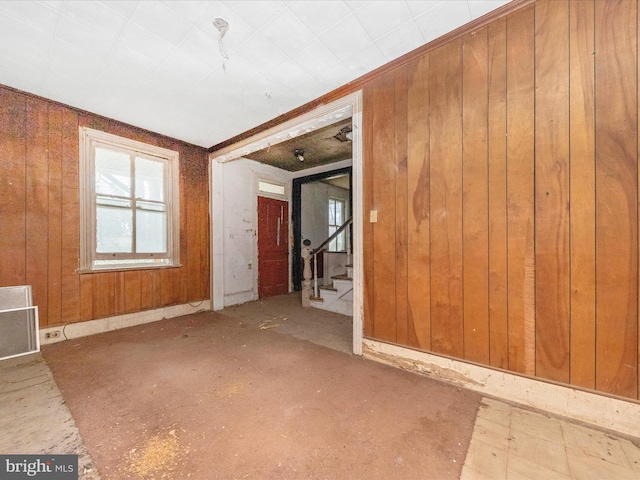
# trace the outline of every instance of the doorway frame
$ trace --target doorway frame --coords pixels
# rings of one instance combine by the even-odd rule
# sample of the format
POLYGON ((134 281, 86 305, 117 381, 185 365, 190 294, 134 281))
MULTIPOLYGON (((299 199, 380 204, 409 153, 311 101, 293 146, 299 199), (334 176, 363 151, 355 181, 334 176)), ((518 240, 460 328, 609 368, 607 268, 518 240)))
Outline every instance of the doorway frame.
POLYGON ((348 174, 350 187, 349 192, 349 211, 346 217, 348 219, 352 216, 353 208, 353 203, 352 166, 337 169, 297 178, 292 179, 291 213, 293 228, 292 269, 292 282, 294 291, 298 291, 302 290, 302 260, 301 256, 302 240, 302 228, 301 224, 302 214, 302 185, 317 182, 338 175, 348 174))
POLYGON ((353 233, 353 280, 354 284, 353 307, 353 354, 362 356, 363 336, 363 297, 364 293, 363 264, 363 190, 362 89, 343 97, 234 144, 209 154, 210 190, 211 275, 211 287, 212 309, 217 310, 224 308, 224 262, 223 221, 224 217, 222 168, 224 163, 244 157, 251 153, 331 124, 348 117, 352 118, 352 183, 353 233))

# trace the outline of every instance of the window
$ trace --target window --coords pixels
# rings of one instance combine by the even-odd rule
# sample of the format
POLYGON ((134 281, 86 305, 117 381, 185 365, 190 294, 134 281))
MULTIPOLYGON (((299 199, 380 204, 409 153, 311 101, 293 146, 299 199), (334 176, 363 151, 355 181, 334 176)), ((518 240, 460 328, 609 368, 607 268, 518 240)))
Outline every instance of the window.
POLYGON ((95 270, 171 266, 179 265, 179 210, 178 206, 179 162, 178 152, 119 137, 87 128, 80 127, 81 229, 81 270, 95 270))
POLYGON ((285 196, 285 189, 284 185, 277 184, 265 181, 259 180, 258 183, 258 191, 263 193, 267 193, 274 194, 278 196, 285 196))
MULTIPOLYGON (((332 198, 328 198, 328 214, 329 236, 336 232, 342 225, 345 221, 345 203, 343 200, 332 198)), ((346 251, 346 242, 345 244, 346 236, 344 231, 343 231, 329 243, 328 251, 346 251)))

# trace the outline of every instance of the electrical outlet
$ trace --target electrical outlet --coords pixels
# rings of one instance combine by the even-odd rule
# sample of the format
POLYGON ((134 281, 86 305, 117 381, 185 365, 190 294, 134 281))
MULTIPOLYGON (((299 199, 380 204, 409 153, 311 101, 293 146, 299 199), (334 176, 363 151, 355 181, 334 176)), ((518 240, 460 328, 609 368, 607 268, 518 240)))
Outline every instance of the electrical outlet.
POLYGON ((52 339, 59 338, 60 336, 60 331, 58 330, 54 330, 56 331, 53 331, 45 333, 45 338, 48 339, 52 339))

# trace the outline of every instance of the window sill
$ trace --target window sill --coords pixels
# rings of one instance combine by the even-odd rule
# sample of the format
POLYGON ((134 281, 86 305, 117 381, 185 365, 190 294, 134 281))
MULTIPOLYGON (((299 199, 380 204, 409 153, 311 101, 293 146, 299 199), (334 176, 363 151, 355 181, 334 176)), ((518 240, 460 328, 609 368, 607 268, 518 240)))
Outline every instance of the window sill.
POLYGON ((147 266, 142 266, 122 267, 122 266, 110 268, 90 269, 79 269, 75 271, 80 275, 89 274, 105 273, 118 272, 136 271, 145 270, 155 270, 170 269, 179 268, 183 266, 182 264, 177 264, 173 265, 147 266))

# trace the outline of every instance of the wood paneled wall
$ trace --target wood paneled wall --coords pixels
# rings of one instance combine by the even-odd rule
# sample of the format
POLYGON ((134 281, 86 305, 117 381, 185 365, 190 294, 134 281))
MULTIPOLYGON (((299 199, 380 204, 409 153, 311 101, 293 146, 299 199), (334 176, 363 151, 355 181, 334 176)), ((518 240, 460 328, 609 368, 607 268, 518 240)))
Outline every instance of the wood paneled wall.
POLYGON ((639 10, 636 0, 539 0, 369 80, 364 89, 364 210, 378 210, 378 222, 364 224, 365 292, 365 336, 516 372, 638 400, 639 369, 638 306, 638 116, 639 10))
POLYGON ((40 327, 59 325, 190 302, 196 302, 210 298, 209 280, 208 158, 206 149, 187 144, 94 115, 82 112, 39 98, 0 86, 0 286, 32 284, 34 304, 39 306, 40 327), (182 267, 176 268, 81 274, 77 273, 79 262, 79 126, 84 126, 178 151, 180 155, 180 255, 182 267))

